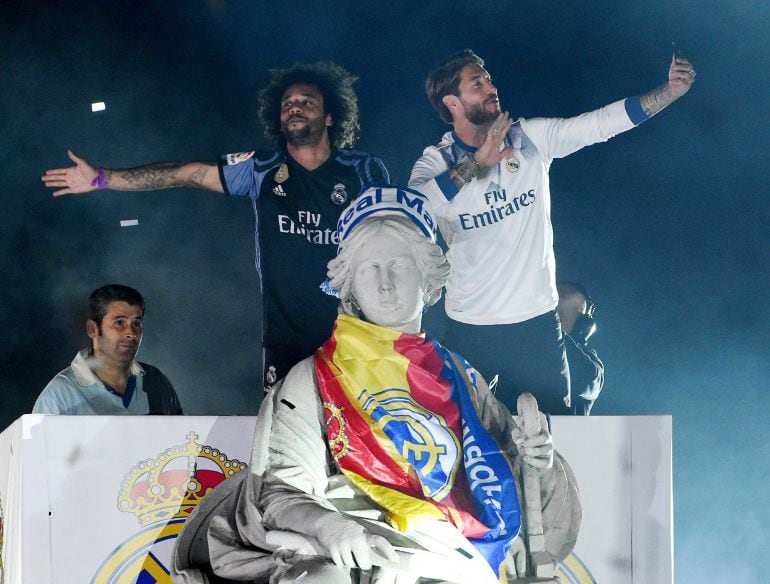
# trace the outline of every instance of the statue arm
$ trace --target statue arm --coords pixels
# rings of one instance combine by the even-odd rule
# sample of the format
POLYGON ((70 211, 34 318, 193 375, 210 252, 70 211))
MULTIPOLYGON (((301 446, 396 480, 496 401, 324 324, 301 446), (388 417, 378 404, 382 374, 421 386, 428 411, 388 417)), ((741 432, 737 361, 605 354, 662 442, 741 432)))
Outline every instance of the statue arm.
POLYGON ((333 471, 327 463, 327 449, 323 431, 323 417, 321 400, 316 389, 312 357, 301 362, 290 371, 276 396, 268 445, 267 458, 259 504, 267 526, 272 528, 302 531, 304 526, 303 514, 315 510, 335 510, 323 497, 328 484, 327 476, 333 471))
POLYGON ((323 408, 315 381, 312 356, 294 367, 286 378, 277 396, 270 435, 267 465, 259 501, 265 527, 269 529, 289 531, 311 536, 317 540, 327 556, 338 566, 370 569, 374 560, 370 550, 375 549, 383 556, 394 562, 398 559, 390 543, 383 537, 370 534, 356 521, 337 511, 325 496, 329 475, 335 471, 328 462, 326 441, 324 431, 323 408))
MULTIPOLYGON (((545 540, 545 549, 555 560, 560 561, 567 557, 576 543, 582 515, 578 486, 573 472, 566 460, 550 446, 545 449, 550 451, 550 456, 538 457, 541 461, 546 459, 552 461, 544 468, 538 467, 543 532, 545 540)), ((494 397, 484 381, 481 378, 478 384, 479 408, 483 424, 493 433, 501 447, 507 451, 514 463, 520 495, 520 501, 524 506, 524 498, 521 494, 523 472, 528 454, 522 456, 521 452, 525 448, 517 446, 518 437, 516 419, 503 404, 494 397)), ((540 444, 534 446, 530 453, 536 460, 544 445, 540 444)), ((550 445, 550 436, 543 416, 541 421, 542 427, 548 436, 546 441, 550 445)))

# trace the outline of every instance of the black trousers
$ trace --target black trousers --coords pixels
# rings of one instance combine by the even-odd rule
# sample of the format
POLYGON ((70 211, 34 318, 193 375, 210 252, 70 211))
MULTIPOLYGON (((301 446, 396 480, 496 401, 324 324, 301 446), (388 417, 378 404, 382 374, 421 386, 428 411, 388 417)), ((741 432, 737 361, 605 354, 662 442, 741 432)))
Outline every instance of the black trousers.
POLYGON ((570 377, 561 325, 555 310, 520 323, 499 325, 470 325, 449 319, 444 337, 445 346, 461 355, 490 382, 495 375, 500 375, 494 395, 512 411, 516 412, 516 401, 519 394, 525 391, 532 393, 538 401, 539 409, 546 413, 558 415, 571 413, 566 401, 570 395, 570 377))

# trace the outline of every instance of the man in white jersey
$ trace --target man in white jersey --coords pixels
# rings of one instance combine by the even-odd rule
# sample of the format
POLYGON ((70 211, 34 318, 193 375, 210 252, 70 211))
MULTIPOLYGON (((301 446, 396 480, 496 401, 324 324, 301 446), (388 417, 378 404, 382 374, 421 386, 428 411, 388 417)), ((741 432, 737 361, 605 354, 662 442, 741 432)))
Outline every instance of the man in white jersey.
POLYGON ((442 119, 454 127, 437 145, 427 147, 412 169, 409 186, 426 194, 446 243, 452 271, 446 288, 447 340, 488 378, 499 372, 498 398, 510 408, 515 407, 516 397, 523 390, 532 392, 546 413, 568 413, 570 402, 570 378, 556 306, 558 302, 550 211, 549 170, 552 159, 564 157, 590 144, 602 142, 641 123, 686 93, 695 79, 694 67, 684 58, 672 57, 667 82, 642 96, 631 97, 573 118, 512 119, 508 112, 501 112, 497 92, 481 58, 468 49, 451 56, 431 72, 426 81, 427 97, 442 119))

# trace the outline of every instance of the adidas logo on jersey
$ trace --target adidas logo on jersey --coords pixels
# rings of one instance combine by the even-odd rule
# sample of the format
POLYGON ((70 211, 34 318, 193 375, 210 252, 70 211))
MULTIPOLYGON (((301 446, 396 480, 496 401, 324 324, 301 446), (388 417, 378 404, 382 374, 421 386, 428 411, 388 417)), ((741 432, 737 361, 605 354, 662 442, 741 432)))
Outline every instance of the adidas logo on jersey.
POLYGON ((281 197, 286 197, 287 195, 285 191, 283 190, 282 185, 279 184, 272 189, 274 194, 281 197))

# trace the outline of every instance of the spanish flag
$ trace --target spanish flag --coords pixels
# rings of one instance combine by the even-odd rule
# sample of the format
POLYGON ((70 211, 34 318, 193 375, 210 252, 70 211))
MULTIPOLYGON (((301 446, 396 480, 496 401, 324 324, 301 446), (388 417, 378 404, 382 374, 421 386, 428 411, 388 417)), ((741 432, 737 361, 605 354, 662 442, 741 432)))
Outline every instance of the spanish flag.
POLYGON ((389 524, 402 531, 424 527, 431 521, 448 519, 482 553, 496 573, 520 527, 521 513, 511 460, 479 420, 476 372, 460 358, 467 371, 459 371, 447 350, 433 341, 342 315, 337 318, 332 335, 315 354, 315 369, 324 406, 327 440, 339 468, 359 489, 387 511, 389 524))

